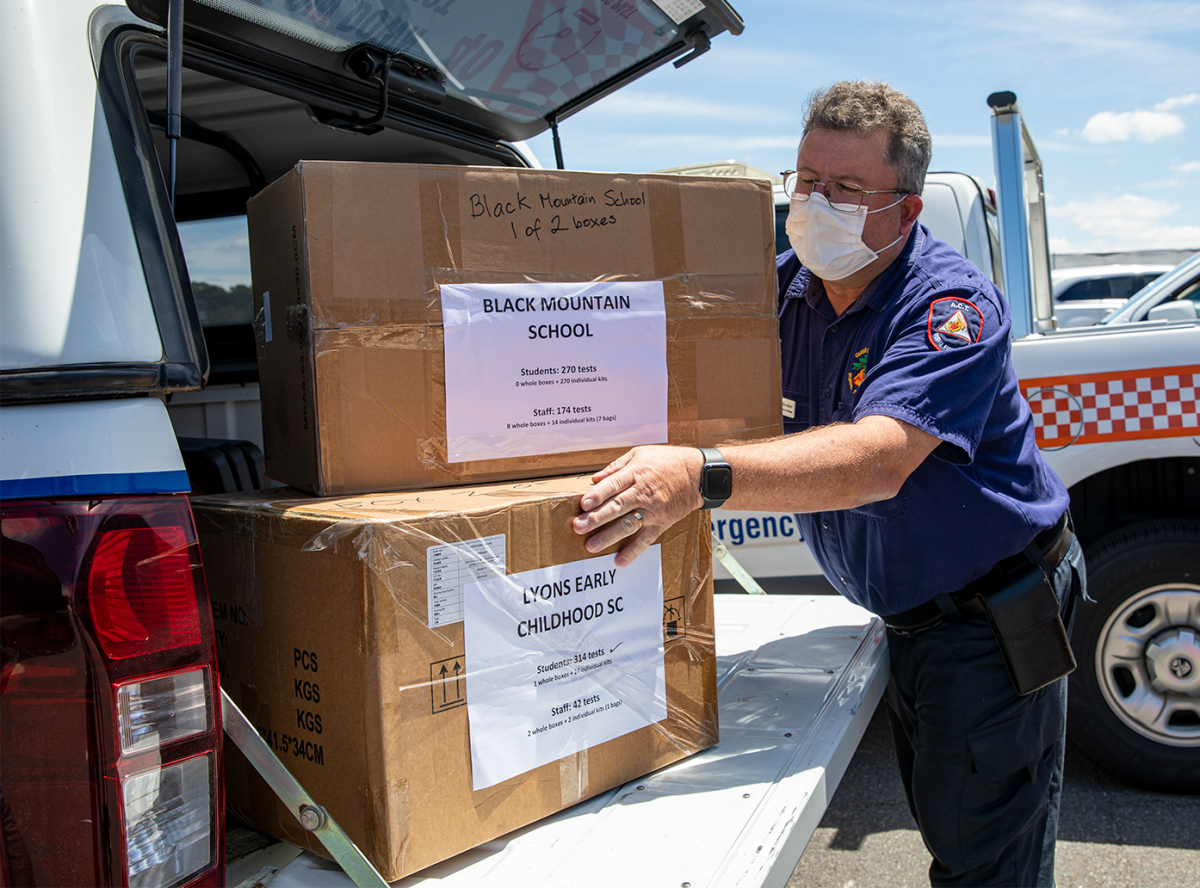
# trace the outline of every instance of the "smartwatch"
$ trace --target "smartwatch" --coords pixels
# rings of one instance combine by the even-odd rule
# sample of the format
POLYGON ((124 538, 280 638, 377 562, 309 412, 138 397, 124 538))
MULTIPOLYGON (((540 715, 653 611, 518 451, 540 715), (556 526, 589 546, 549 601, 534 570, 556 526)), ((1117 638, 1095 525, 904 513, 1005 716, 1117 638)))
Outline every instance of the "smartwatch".
POLYGON ((717 448, 700 448, 705 461, 701 471, 699 491, 704 500, 703 509, 713 509, 721 507, 732 494, 732 469, 717 448))

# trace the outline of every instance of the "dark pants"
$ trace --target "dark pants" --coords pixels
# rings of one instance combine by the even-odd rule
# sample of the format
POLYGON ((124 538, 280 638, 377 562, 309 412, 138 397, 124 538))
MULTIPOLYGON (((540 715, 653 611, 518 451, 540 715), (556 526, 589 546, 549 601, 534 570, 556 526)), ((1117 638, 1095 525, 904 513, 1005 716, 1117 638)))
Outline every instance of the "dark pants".
MULTIPOLYGON (((1056 835, 1062 782, 1066 704, 1066 678, 1023 697, 1017 695, 1006 670, 989 623, 984 615, 951 618, 911 638, 887 630, 892 674, 886 697, 901 774, 911 810, 933 859, 929 872, 933 886, 1052 886, 1056 835)), ((1055 573, 1055 592, 1069 608, 1075 564, 1080 585, 1084 580, 1077 540, 1055 573)))

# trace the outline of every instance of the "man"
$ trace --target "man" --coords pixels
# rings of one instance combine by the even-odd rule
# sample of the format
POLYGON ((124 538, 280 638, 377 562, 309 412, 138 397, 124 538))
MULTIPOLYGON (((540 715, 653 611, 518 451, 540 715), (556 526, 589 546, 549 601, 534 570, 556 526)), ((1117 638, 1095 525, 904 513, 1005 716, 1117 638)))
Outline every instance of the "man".
POLYGON ((1037 452, 1030 412, 1019 391, 1010 356, 1010 318, 1003 297, 981 272, 917 223, 932 143, 917 105, 886 84, 842 82, 811 98, 795 170, 784 182, 793 199, 787 229, 794 249, 778 257, 785 437, 723 446, 718 451, 656 446, 636 448, 596 474, 572 526, 593 553, 623 541, 616 564, 626 566, 667 528, 701 505, 798 513, 807 542, 831 583, 851 600, 886 618, 892 671, 887 700, 902 775, 912 811, 933 858, 929 876, 933 885, 1051 885, 1065 727, 1065 678, 1023 694, 1017 693, 979 596, 1013 590, 1035 560, 1052 583, 1051 621, 1083 581, 1079 548, 1067 526, 1068 493, 1037 452))

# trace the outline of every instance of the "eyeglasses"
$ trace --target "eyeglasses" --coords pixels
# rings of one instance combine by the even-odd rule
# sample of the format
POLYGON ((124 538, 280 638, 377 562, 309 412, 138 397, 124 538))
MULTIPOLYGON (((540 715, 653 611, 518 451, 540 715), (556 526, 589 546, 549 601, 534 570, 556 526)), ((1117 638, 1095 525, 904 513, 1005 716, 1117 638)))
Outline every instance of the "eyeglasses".
POLYGON ((833 180, 822 182, 805 173, 790 170, 781 172, 784 192, 790 199, 807 200, 818 186, 822 187, 829 202, 833 209, 849 213, 857 211, 868 195, 886 193, 910 195, 910 191, 902 189, 866 190, 853 183, 839 180, 833 180))

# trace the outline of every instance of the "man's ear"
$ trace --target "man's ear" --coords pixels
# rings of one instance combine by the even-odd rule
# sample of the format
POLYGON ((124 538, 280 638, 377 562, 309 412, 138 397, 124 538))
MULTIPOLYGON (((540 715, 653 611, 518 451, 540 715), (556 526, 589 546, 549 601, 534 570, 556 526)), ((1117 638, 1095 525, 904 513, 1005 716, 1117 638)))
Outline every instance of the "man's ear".
POLYGON ((916 221, 923 207, 923 203, 922 198, 918 195, 908 195, 899 206, 901 213, 900 235, 906 235, 910 232, 916 221))

